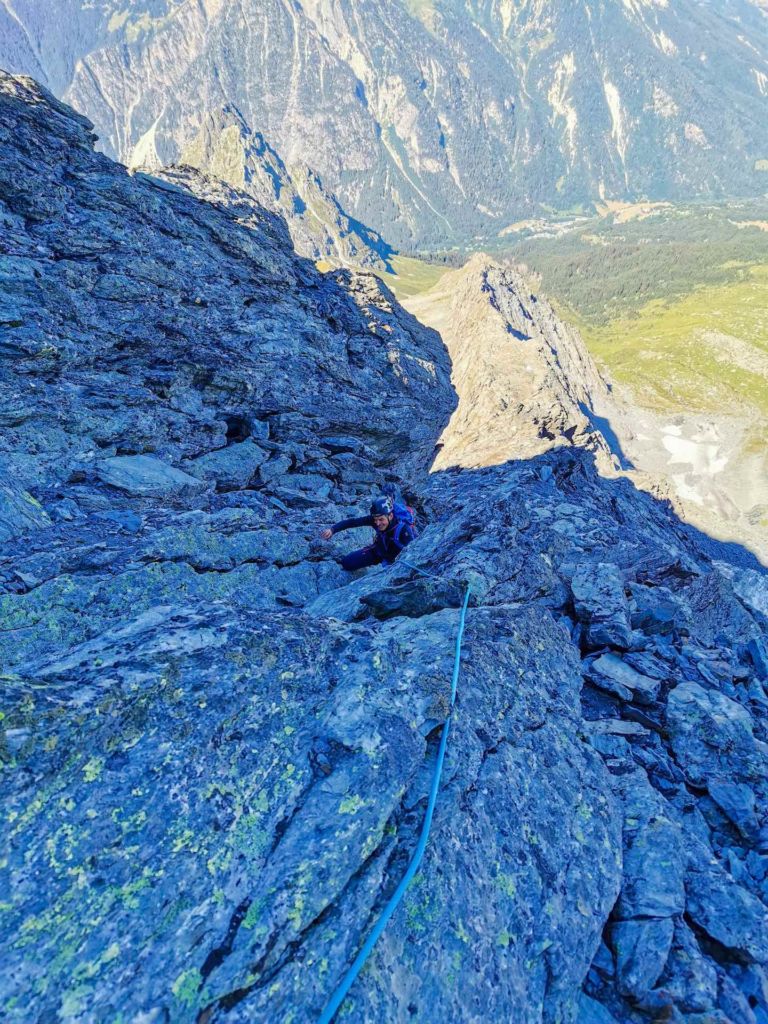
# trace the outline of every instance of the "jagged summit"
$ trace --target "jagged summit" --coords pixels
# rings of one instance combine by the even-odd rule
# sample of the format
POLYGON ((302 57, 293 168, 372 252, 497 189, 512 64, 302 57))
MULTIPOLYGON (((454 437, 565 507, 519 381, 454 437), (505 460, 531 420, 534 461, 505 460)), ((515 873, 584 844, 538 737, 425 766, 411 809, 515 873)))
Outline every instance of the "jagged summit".
MULTIPOLYGON (((741 553, 721 547, 714 563, 701 537, 627 479, 602 479, 586 445, 565 444, 499 465, 428 473, 436 443, 456 405, 447 350, 371 274, 322 273, 293 252, 284 222, 240 192, 186 170, 134 177, 93 150, 89 124, 28 80, 0 78, 0 538, 0 718, 2 915, 0 1005, 8 1021, 236 1024, 315 1019, 400 878, 421 829, 431 765, 449 698, 460 581, 473 589, 444 783, 422 867, 343 1008, 344 1020, 548 1024, 758 1021, 767 1014, 768 914, 768 631, 765 572, 738 568, 741 553), (411 489, 423 527, 407 558, 442 579, 421 576, 402 561, 350 579, 318 538, 320 526, 362 507, 388 481, 411 489)), ((506 311, 524 334, 526 298, 506 311)))

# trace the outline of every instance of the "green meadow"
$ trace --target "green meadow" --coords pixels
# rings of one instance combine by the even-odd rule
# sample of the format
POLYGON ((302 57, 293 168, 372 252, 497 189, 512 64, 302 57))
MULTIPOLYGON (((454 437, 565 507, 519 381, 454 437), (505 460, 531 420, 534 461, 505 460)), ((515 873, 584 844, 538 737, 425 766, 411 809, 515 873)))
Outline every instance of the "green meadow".
POLYGON ((396 255, 390 260, 395 274, 384 273, 380 275, 382 279, 392 290, 399 300, 425 291, 432 287, 443 275, 450 268, 444 265, 436 265, 414 258, 400 255, 396 255))
POLYGON ((616 381, 631 386, 638 401, 658 409, 718 412, 743 411, 745 405, 752 406, 759 415, 768 417, 768 378, 764 370, 768 360, 768 264, 751 267, 739 280, 713 287, 702 287, 675 301, 653 300, 632 315, 613 319, 603 325, 594 325, 574 311, 563 307, 560 312, 580 329, 592 353, 616 381), (717 334, 735 341, 718 345, 717 334))
MULTIPOLYGON (((749 447, 759 450, 768 443, 768 200, 752 200, 736 203, 668 208, 636 220, 609 217, 589 218, 555 238, 544 235, 492 240, 485 247, 493 257, 507 257, 527 267, 533 278, 532 287, 551 299, 561 318, 579 328, 592 355, 615 382, 630 386, 637 404, 663 413, 690 412, 755 417, 749 447)), ((449 267, 406 256, 393 257, 394 274, 381 275, 400 300, 432 288, 449 267)))

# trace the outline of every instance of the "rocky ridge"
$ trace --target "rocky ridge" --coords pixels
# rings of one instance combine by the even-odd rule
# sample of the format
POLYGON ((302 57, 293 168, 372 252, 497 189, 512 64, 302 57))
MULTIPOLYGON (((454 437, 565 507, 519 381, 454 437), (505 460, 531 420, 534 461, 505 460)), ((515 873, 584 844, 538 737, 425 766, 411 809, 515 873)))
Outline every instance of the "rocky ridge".
POLYGON ((625 468, 619 440, 611 435, 609 419, 617 416, 608 385, 591 358, 579 334, 558 318, 548 301, 532 293, 522 273, 512 265, 495 261, 483 254, 475 254, 462 269, 447 272, 430 291, 404 301, 408 309, 424 323, 439 331, 451 355, 454 383, 460 402, 440 440, 441 447, 434 468, 485 466, 540 454, 554 445, 578 445, 593 451, 603 469, 625 468))
POLYGON ((188 172, 133 177, 93 151, 89 124, 27 79, 0 78, 0 356, 3 486, 0 492, 3 794, 1 1006, 10 1021, 236 1022, 314 1020, 398 879, 418 836, 448 690, 459 599, 466 581, 473 592, 445 780, 424 865, 343 1008, 346 1020, 567 1021, 762 1024, 768 1018, 767 621, 764 570, 744 571, 724 547, 722 569, 664 503, 596 472, 593 452, 572 444, 493 467, 425 473, 455 404, 446 350, 370 274, 323 274, 292 252, 284 224, 242 194, 188 172), (348 579, 317 540, 318 526, 361 505, 386 481, 414 488, 423 528, 408 558, 443 579, 423 578, 401 563, 348 579))
POLYGON ((555 446, 576 444, 593 452, 600 472, 611 477, 624 472, 638 486, 671 503, 679 517, 713 537, 741 544, 765 561, 768 554, 768 534, 760 519, 765 489, 760 470, 761 450, 747 457, 741 455, 746 423, 754 424, 755 414, 748 406, 737 416, 683 412, 662 414, 638 405, 630 388, 615 381, 598 368, 578 330, 565 323, 536 288, 528 268, 480 253, 473 256, 462 269, 448 271, 428 290, 403 299, 403 305, 423 323, 439 331, 452 357, 452 380, 460 402, 442 436, 434 467, 495 465, 511 458, 529 457, 555 446))

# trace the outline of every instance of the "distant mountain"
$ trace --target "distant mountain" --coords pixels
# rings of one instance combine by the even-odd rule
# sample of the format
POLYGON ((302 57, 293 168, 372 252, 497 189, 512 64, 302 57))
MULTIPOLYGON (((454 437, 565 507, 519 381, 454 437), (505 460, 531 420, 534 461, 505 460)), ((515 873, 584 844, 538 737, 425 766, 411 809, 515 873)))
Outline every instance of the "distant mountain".
MULTIPOLYGON (((297 252, 313 259, 385 270, 389 269, 390 249, 380 236, 346 214, 335 197, 325 189, 318 175, 300 160, 289 169, 260 133, 251 132, 244 120, 234 108, 228 107, 206 116, 198 135, 181 154, 181 162, 225 181, 256 199, 261 205, 284 217, 297 252)), ((150 144, 134 150, 133 161, 155 168, 162 165, 150 144)))
POLYGON ((83 57, 101 48, 134 43, 147 37, 188 0, 0 0, 0 65, 6 68, 22 68, 37 75, 55 94, 62 95, 71 83, 77 64, 83 57))
POLYGON ((672 199, 760 194, 768 189, 768 141, 765 130, 768 101, 768 8, 763 0, 626 0, 622 4, 580 0, 554 5, 531 0, 268 0, 224 4, 219 0, 100 0, 87 8, 60 0, 0 0, 0 64, 39 75, 93 120, 105 150, 128 163, 136 147, 152 145, 163 163, 176 162, 199 132, 206 113, 230 104, 292 166, 297 159, 312 167, 350 215, 374 227, 399 246, 446 245, 497 232, 516 219, 551 208, 565 210, 603 199, 672 199))

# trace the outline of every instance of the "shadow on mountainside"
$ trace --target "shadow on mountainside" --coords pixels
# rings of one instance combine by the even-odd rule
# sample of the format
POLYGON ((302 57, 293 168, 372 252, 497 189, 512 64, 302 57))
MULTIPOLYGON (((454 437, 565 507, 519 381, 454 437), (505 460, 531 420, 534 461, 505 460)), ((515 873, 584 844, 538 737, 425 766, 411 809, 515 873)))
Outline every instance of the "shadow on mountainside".
POLYGON ((599 416, 583 402, 578 402, 579 409, 589 422, 592 429, 598 432, 604 439, 611 453, 617 461, 619 468, 624 471, 631 470, 635 468, 632 462, 625 454, 619 438, 607 417, 599 416))

